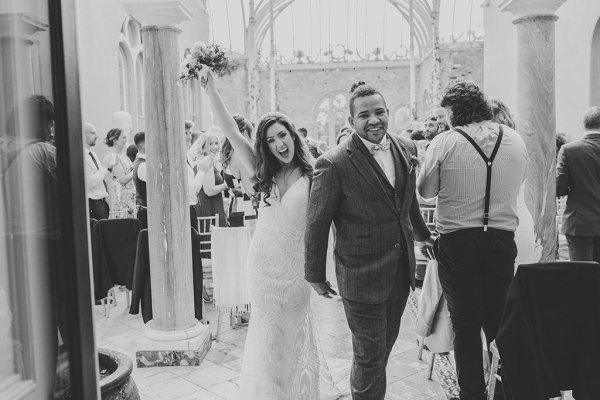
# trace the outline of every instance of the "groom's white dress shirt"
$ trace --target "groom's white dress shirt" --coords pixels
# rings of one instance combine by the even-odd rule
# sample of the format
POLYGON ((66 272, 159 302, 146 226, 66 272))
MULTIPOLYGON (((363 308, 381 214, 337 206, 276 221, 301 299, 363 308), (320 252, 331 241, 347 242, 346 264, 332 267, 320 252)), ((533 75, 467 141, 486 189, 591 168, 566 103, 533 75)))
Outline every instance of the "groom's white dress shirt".
MULTIPOLYGON (((390 148, 390 150, 379 150, 374 153, 373 156, 376 161, 380 166, 384 172, 388 180, 393 187, 395 187, 395 168, 394 161, 392 153, 390 148)), ((366 140, 359 136, 359 137, 369 152, 377 144, 366 140)), ((383 138, 380 144, 391 141, 387 134, 383 138)))

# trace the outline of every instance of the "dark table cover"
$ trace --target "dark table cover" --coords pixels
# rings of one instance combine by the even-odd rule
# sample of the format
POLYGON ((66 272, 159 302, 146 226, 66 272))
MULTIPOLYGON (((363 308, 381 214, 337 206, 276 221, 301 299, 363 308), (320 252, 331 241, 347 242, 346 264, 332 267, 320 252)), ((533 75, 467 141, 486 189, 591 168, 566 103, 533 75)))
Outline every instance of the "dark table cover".
POLYGON ((114 283, 107 265, 101 263, 101 247, 99 229, 99 221, 90 218, 90 237, 92 260, 92 265, 94 284, 94 296, 95 300, 99 300, 105 298, 109 289, 113 287, 114 283))
MULTIPOLYGON (((133 284, 131 305, 129 310, 130 314, 138 314, 140 311, 140 303, 144 324, 153 318, 152 307, 150 270, 150 262, 148 245, 148 230, 144 229, 139 233, 133 279, 133 284)), ((200 252, 200 236, 194 228, 191 228, 192 248, 192 258, 195 317, 200 320, 202 317, 202 293, 203 279, 202 264, 200 252)))
POLYGON ((110 273, 113 284, 118 285, 125 285, 127 289, 131 290, 138 237, 141 227, 140 223, 137 219, 130 218, 126 219, 112 219, 102 220, 98 221, 100 241, 100 261, 103 269, 107 269, 110 273))
POLYGON ((504 311, 496 341, 501 359, 505 399, 524 400, 543 400, 560 395, 560 390, 573 390, 573 397, 579 400, 600 399, 600 267, 597 263, 569 262, 520 265, 510 286, 504 311))

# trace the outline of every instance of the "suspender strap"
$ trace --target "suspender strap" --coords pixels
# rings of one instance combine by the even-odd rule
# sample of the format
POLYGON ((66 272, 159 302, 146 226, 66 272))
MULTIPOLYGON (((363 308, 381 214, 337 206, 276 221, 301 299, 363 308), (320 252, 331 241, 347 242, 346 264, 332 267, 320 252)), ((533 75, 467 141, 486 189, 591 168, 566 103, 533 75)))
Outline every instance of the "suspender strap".
POLYGON ((455 131, 462 135, 475 149, 479 154, 486 164, 487 171, 486 182, 483 224, 484 222, 484 231, 487 231, 489 220, 490 199, 492 170, 492 165, 500 146, 503 136, 503 130, 501 125, 499 125, 499 134, 493 150, 491 156, 488 158, 482 150, 473 139, 473 138, 463 131, 455 128, 455 131))

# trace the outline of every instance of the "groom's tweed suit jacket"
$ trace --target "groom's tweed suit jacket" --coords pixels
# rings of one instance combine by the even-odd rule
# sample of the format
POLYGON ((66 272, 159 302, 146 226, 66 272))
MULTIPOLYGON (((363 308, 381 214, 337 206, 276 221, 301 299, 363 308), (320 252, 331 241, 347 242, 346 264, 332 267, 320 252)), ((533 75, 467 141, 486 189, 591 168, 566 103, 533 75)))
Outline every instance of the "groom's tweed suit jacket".
POLYGON ((355 132, 347 141, 327 152, 317 160, 309 201, 305 241, 306 245, 305 279, 309 282, 325 281, 328 237, 332 220, 336 228, 335 256, 338 285, 341 297, 352 301, 368 304, 377 304, 386 300, 397 283, 397 274, 402 273, 414 289, 414 275, 415 261, 413 237, 422 241, 430 236, 420 212, 415 191, 415 168, 411 166, 411 155, 416 157, 416 147, 411 140, 390 135, 395 166, 396 182, 394 187, 389 183, 383 171, 355 132), (406 276, 407 269, 410 277, 406 276))

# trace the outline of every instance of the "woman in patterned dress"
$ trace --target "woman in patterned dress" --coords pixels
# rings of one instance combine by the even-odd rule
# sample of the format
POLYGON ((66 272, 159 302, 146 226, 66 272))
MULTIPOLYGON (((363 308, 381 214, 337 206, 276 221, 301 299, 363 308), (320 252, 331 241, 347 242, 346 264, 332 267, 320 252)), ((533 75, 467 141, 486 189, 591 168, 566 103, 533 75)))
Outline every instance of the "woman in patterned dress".
POLYGON ((103 160, 104 165, 113 166, 109 168, 110 173, 106 179, 107 188, 109 196, 109 202, 110 212, 109 219, 124 218, 135 218, 135 187, 133 181, 133 165, 129 158, 125 155, 125 150, 127 146, 127 134, 121 129, 117 128, 113 128, 106 134, 105 143, 109 148, 110 153, 106 155, 103 160))

